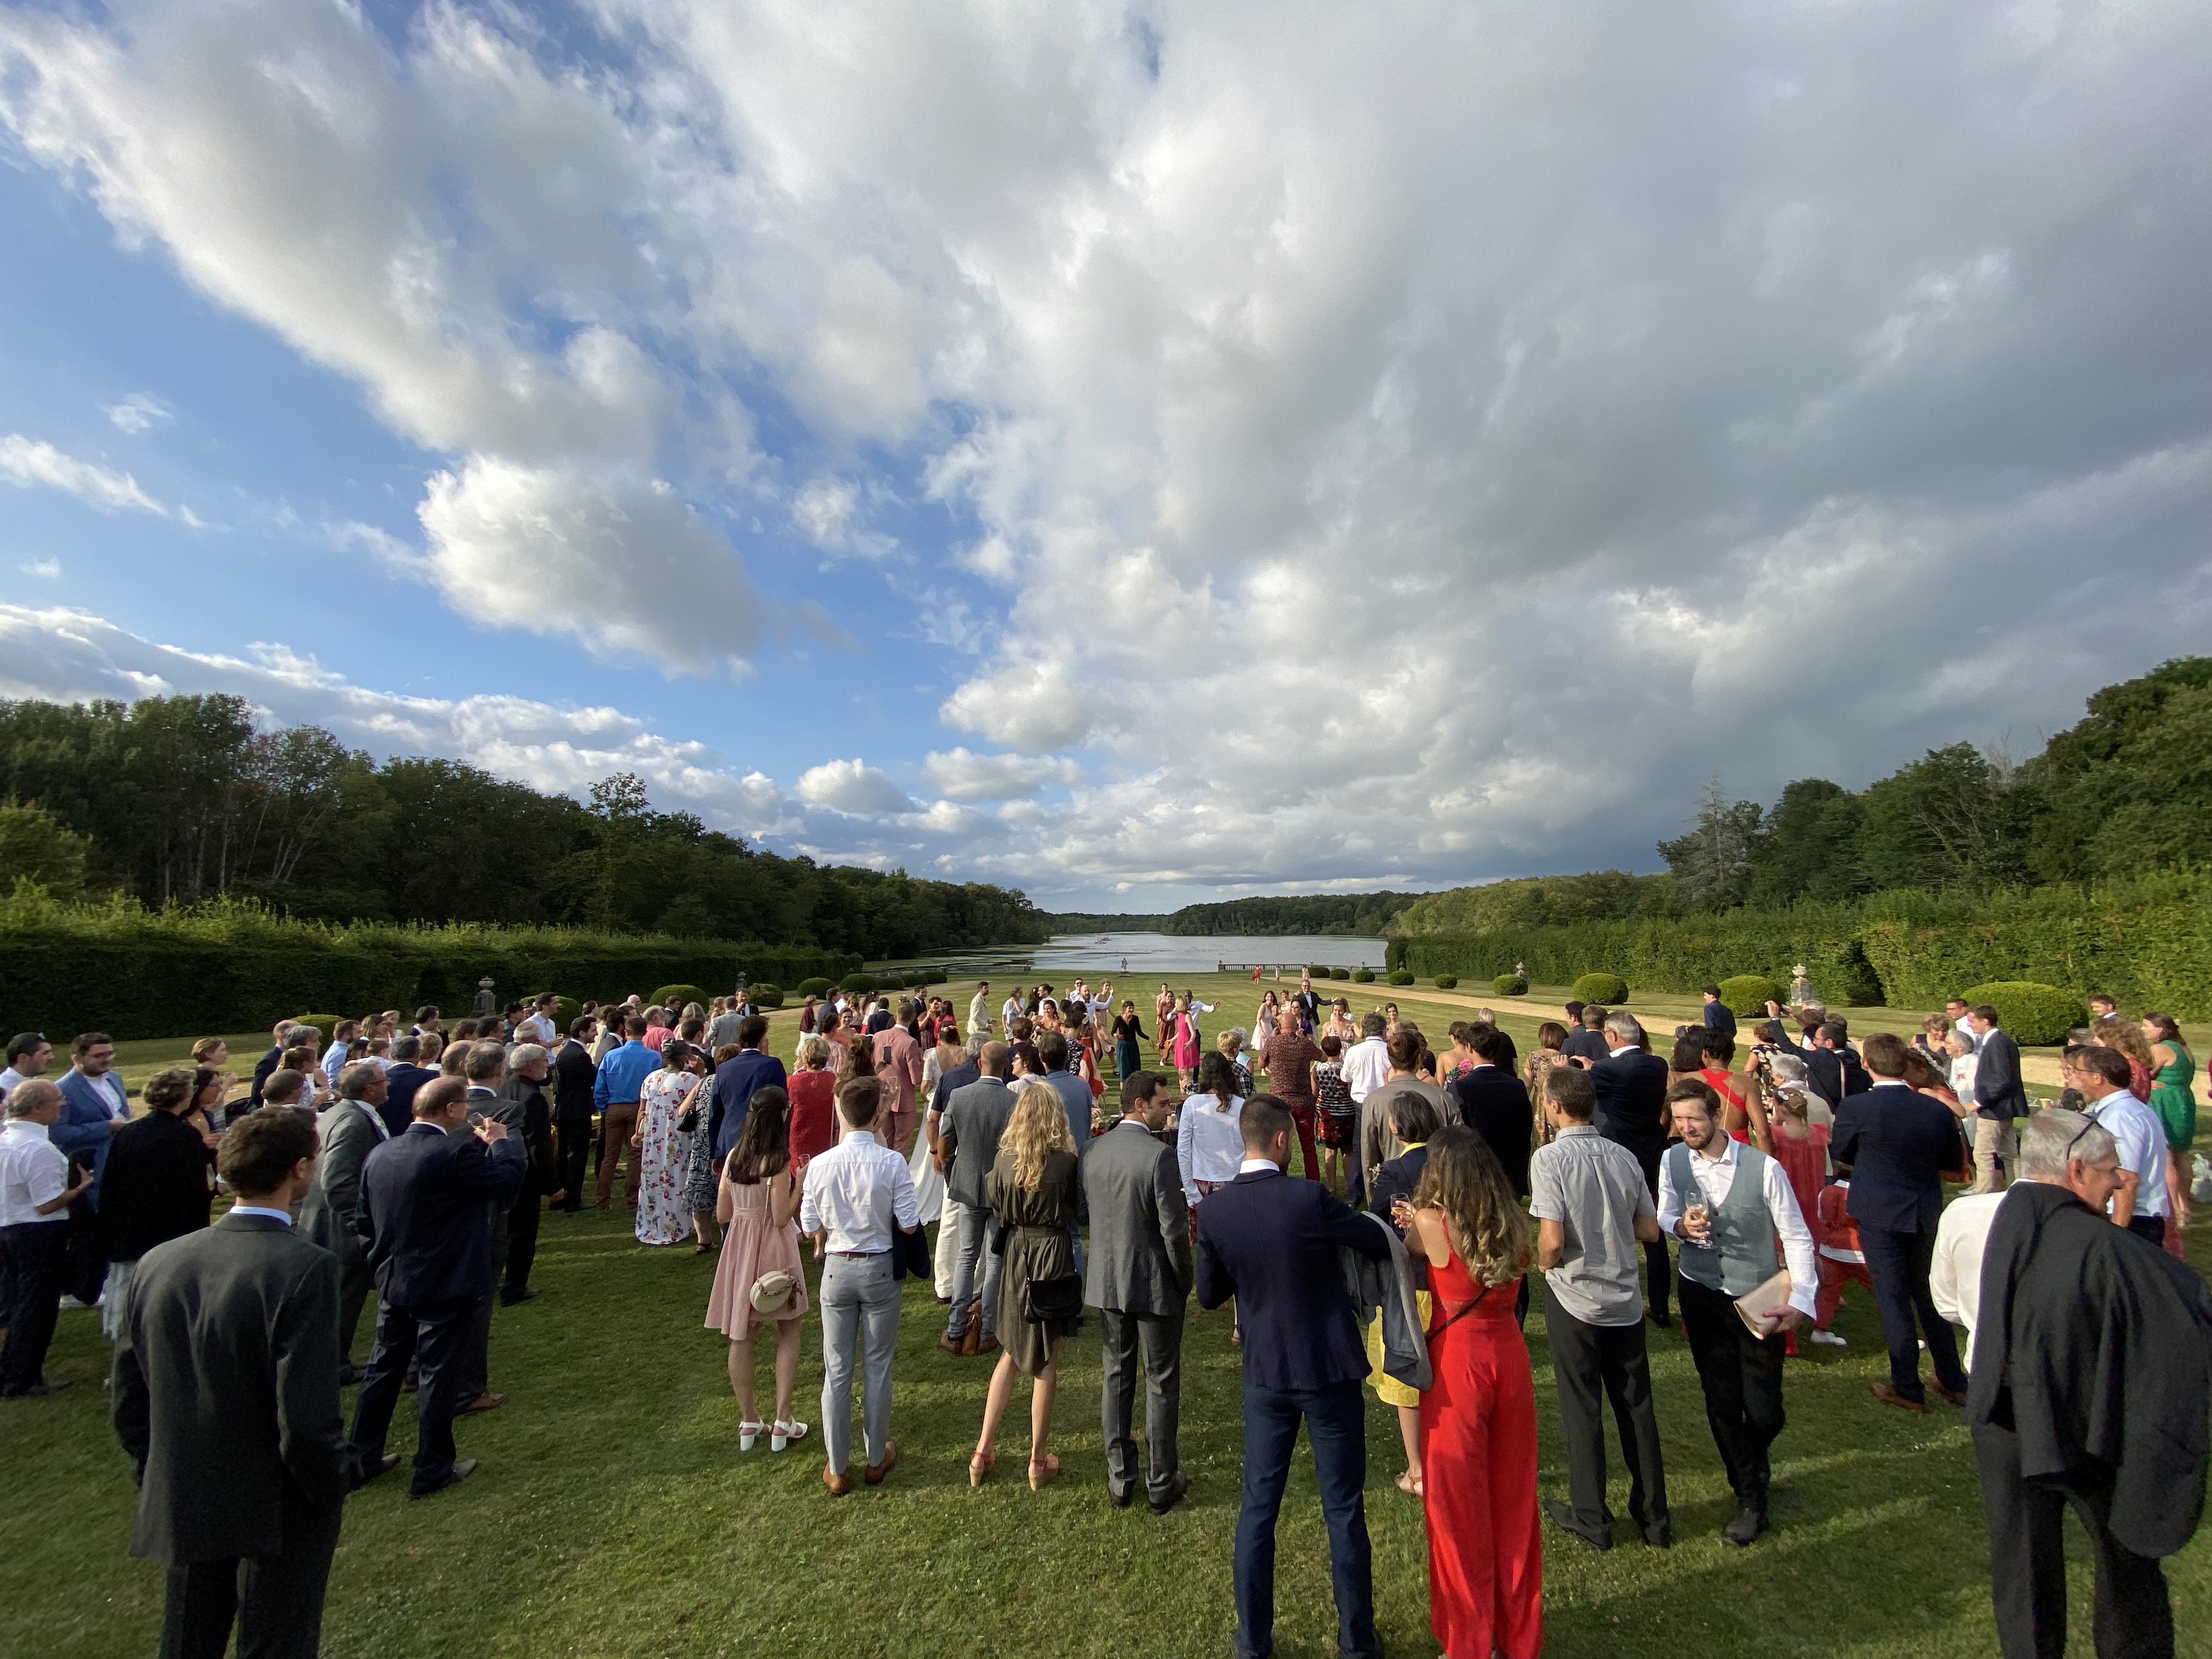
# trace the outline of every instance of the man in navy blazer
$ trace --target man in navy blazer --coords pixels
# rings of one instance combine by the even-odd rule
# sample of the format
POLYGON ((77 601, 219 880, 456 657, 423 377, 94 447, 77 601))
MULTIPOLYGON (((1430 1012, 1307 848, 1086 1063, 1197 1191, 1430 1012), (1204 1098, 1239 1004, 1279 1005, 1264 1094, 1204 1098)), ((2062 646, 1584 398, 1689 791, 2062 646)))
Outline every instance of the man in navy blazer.
POLYGON ((377 1110, 391 1135, 403 1134, 412 1122, 412 1101, 416 1091, 441 1074, 438 1071, 418 1064, 422 1040, 410 1034, 393 1040, 390 1052, 391 1064, 386 1071, 386 1093, 377 1110))
POLYGON ((1279 1099, 1259 1094, 1246 1102, 1240 1119, 1245 1154, 1237 1179, 1201 1200, 1197 1211, 1196 1289, 1201 1307, 1216 1310, 1235 1297, 1242 1340, 1246 1441, 1243 1489, 1235 1543, 1234 1590, 1238 1621, 1233 1651, 1242 1659, 1261 1659, 1272 1651, 1276 1522, 1300 1419, 1306 1423, 1329 1540, 1340 1654, 1356 1659, 1383 1651, 1374 1625, 1370 1547, 1362 1497, 1366 1469, 1362 1385, 1370 1364, 1337 1254, 1346 1246, 1374 1257, 1389 1255, 1389 1236, 1316 1182, 1285 1177, 1294 1121, 1279 1099))
POLYGON ((368 1469, 377 1469, 409 1363, 420 1352, 419 1436, 410 1496, 422 1498, 467 1477, 477 1462, 455 1463, 452 1423, 460 1404, 473 1310, 493 1290, 493 1210, 511 1205, 524 1181, 525 1164, 504 1123, 489 1117, 470 1133, 468 1086, 461 1079, 441 1077, 416 1091, 408 1131, 375 1148, 362 1165, 357 1222, 380 1296, 376 1333, 350 1435, 368 1469))
MULTIPOLYGON (((1660 1163, 1670 1132, 1671 1116, 1665 1101, 1669 1075, 1664 1060, 1643 1051, 1644 1030, 1632 1014, 1617 1009, 1607 1014, 1602 1025, 1609 1054, 1589 1067, 1596 1097, 1592 1125, 1601 1137, 1621 1146, 1636 1156, 1656 1204, 1660 1163)), ((1648 1316, 1662 1329, 1669 1324, 1669 1297, 1674 1272, 1664 1233, 1655 1242, 1645 1242, 1648 1316)))
POLYGON ((764 1086, 788 1087, 787 1073, 781 1060, 762 1050, 769 1029, 766 1018, 755 1013, 741 1024, 738 1033, 740 1053, 717 1066, 712 1085, 709 1125, 717 1165, 737 1144, 754 1093, 764 1086))
POLYGON ((1856 1224, 1869 1273, 1874 1283, 1891 1363, 1890 1379, 1869 1382, 1872 1393, 1886 1403, 1916 1412, 1925 1409, 1915 1325, 1925 1338, 1939 1395, 1954 1405, 1965 1404, 1967 1380, 1959 1359, 1954 1328, 1936 1310, 1929 1287, 1929 1271, 1942 1205, 1942 1175, 1963 1165, 1965 1152, 1957 1120, 1946 1105, 1911 1088, 1903 1079, 1908 1050, 1902 1036, 1881 1031, 1865 1039, 1863 1058, 1873 1080, 1870 1089, 1846 1098, 1836 1114, 1829 1152, 1835 1164, 1851 1167, 1847 1212, 1856 1224))

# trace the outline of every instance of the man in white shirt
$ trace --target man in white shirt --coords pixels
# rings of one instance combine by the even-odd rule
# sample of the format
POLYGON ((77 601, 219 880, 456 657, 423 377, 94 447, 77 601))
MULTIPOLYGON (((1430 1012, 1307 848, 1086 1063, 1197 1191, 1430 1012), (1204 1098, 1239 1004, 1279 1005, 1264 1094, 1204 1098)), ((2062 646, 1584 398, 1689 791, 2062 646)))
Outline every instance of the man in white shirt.
POLYGON ((1024 1006, 1019 993, 1016 991, 1009 994, 1001 1006, 1000 1015, 1003 1029, 1010 1028, 1013 1021, 1022 1017, 1024 1011, 1024 1006))
POLYGON ((899 1323, 899 1289, 892 1257, 899 1233, 913 1233, 920 1225, 916 1195, 906 1158, 878 1140, 873 1132, 883 1090, 874 1077, 850 1078, 837 1091, 838 1112, 844 1131, 840 1145, 808 1163, 800 1214, 801 1231, 816 1235, 826 1255, 820 1284, 824 1371, 823 1413, 825 1463, 822 1480, 834 1496, 848 1493, 853 1376, 857 1347, 864 1375, 863 1428, 866 1485, 880 1485, 897 1462, 897 1447, 888 1433, 892 1398, 892 1368, 899 1323))
POLYGON ((1959 1197, 1947 1206, 1939 1223, 1930 1265, 1929 1288, 1936 1310, 1945 1319, 1964 1328, 1967 1338, 1965 1348, 1969 1370, 1978 1308, 1982 1263, 1989 1233, 2006 1194, 2002 1191, 1959 1197))
POLYGON ((0 1397, 42 1397, 68 1385, 46 1381, 42 1366, 52 1339, 68 1266, 66 1249, 70 1206, 92 1188, 94 1176, 88 1169, 72 1187, 68 1158, 49 1139, 48 1130, 61 1114, 62 1097, 57 1085, 33 1079, 15 1088, 7 1102, 7 1123, 0 1131, 0 1246, 6 1253, 4 1276, 0 1276, 0 1307, 8 1326, 4 1346, 0 1346, 0 1397))
POLYGON ((1724 1133, 1718 1094, 1703 1079, 1689 1077, 1670 1086, 1666 1098, 1680 1143, 1662 1158, 1659 1227, 1680 1239, 1680 1308, 1716 1442, 1739 1503, 1739 1514, 1722 1532, 1726 1543, 1747 1547, 1767 1529, 1770 1446, 1784 1426, 1784 1336, 1816 1311, 1820 1276, 1814 1243, 1779 1162, 1724 1133), (1775 1276, 1778 1232, 1790 1279, 1789 1298, 1773 1334, 1753 1336, 1734 1304, 1775 1276))
POLYGON ((517 1043, 533 1043, 544 1048, 550 1053, 558 1047, 560 1041, 554 1018, 558 1004, 558 996, 548 993, 537 999, 531 1012, 517 1023, 514 1039, 517 1043))
POLYGON ((2083 1096, 2082 1115, 2106 1129, 2114 1139, 2121 1161, 2122 1184, 2107 1208, 2111 1219, 2162 1249, 2166 1218, 2171 1208, 2165 1133, 2160 1118, 2130 1092, 2131 1073, 2126 1057, 2119 1050, 2096 1045, 2080 1045, 2068 1048, 2062 1057, 2062 1079, 2083 1096))
POLYGON ((1953 1029, 1966 1039, 1970 1054, 1979 1047, 1979 1034, 1975 1030, 1969 1019, 1969 1006, 1962 999, 1953 997, 1946 1002, 1946 1016, 1950 1022, 1953 1029))
POLYGON ((1381 1012, 1370 1012, 1362 1018, 1360 1041, 1347 1048, 1340 1060, 1342 1079, 1356 1108, 1388 1079, 1391 1069, 1385 1035, 1386 1021, 1381 1012))
POLYGON ((10 1040, 6 1051, 7 1068, 0 1073, 0 1104, 18 1085, 29 1079, 42 1076, 51 1065, 53 1052, 52 1044, 42 1033, 21 1032, 10 1040))

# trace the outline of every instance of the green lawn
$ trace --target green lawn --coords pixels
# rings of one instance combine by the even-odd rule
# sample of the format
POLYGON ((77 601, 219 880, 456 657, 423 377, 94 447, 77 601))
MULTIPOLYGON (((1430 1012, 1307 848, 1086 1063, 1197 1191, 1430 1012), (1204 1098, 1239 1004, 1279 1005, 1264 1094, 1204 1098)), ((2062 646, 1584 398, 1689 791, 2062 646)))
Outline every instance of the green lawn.
MULTIPOLYGON (((819 1445, 739 1455, 720 1340, 701 1328, 711 1261, 634 1244, 622 1222, 592 1214, 548 1217, 536 1278, 547 1295, 497 1316, 492 1377, 509 1405, 459 1428, 463 1455, 483 1460, 475 1480, 424 1504, 405 1501, 404 1469, 354 1498, 331 1588, 325 1650, 337 1658, 438 1653, 554 1656, 1222 1654, 1231 1642, 1231 1559, 1241 1452, 1237 1359, 1224 1316, 1194 1316, 1186 1345, 1182 1457, 1195 1480, 1191 1504, 1164 1519, 1105 1503, 1095 1334, 1067 1344, 1059 1416, 1062 1482, 1036 1495, 1012 1476, 971 1492, 964 1466, 980 1418, 987 1365, 938 1351, 939 1310, 926 1285, 908 1285, 893 1423, 903 1461, 886 1486, 834 1501, 819 1486, 819 1445)), ((1717 1530, 1733 1513, 1684 1341, 1655 1334, 1653 1366, 1679 1542, 1665 1554, 1626 1542, 1604 1557, 1554 1533, 1545 1540, 1549 1652, 1577 1659, 1647 1659, 1655 1647, 1725 1654, 1805 1653, 1928 1659, 1994 1651, 1978 1490, 1961 1414, 1938 1405, 1917 1419, 1876 1405, 1865 1383, 1885 1370, 1871 1299, 1854 1291, 1838 1323, 1851 1346, 1790 1362, 1790 1426, 1776 1447, 1776 1533, 1747 1553, 1722 1546, 1717 1530)), ((125 1554, 135 1494, 104 1419, 105 1348, 93 1314, 65 1314, 49 1370, 76 1386, 52 1400, 0 1404, 0 1653, 99 1659, 152 1649, 161 1601, 161 1574, 125 1554)), ((1389 1484, 1400 1455, 1394 1418, 1378 1406, 1370 1412, 1370 1505, 1380 1629, 1393 1654, 1431 1654, 1419 1512, 1389 1484)), ((1326 1550, 1309 1463, 1300 1461, 1281 1525, 1277 1646, 1287 1656, 1334 1650, 1326 1550)), ((2212 1619, 2212 1554, 2201 1540, 2169 1565, 2185 1652, 2212 1619)), ((1530 1318, 1545 1494, 1562 1493, 1565 1474, 1540 1315, 1530 1318)), ((2076 1650, 2088 1652, 2087 1547, 2073 1539, 2076 1650)), ((799 1414, 818 1416, 819 1329, 809 1320, 799 1414)), ((1240 996, 1212 1018, 1248 1018, 1253 988, 1206 979, 1211 990, 1240 996)), ((1018 1472, 1022 1441, 1001 1440, 1002 1468, 1018 1472)), ((403 1405, 395 1449, 412 1449, 403 1405)))

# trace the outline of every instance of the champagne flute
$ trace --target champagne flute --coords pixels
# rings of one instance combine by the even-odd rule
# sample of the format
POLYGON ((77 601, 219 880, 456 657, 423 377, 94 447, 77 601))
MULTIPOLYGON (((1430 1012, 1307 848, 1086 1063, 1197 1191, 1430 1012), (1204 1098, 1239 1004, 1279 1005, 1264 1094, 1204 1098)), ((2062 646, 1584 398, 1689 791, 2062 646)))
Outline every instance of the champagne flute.
POLYGON ((1702 1244, 1710 1242, 1710 1216, 1707 1204, 1701 1199, 1686 1206, 1683 1218, 1686 1233, 1693 1242, 1702 1244))

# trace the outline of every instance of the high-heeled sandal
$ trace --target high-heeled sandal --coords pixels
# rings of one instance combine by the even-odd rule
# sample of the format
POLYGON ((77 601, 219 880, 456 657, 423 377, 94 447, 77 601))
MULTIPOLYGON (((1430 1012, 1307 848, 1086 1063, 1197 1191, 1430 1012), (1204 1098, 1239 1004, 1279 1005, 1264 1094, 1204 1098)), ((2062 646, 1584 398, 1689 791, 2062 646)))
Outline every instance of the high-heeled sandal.
POLYGON ((808 1432, 808 1425, 798 1419, 778 1420, 771 1425, 770 1449, 772 1452, 782 1452, 789 1443, 804 1438, 808 1432))
POLYGON ((979 1453, 971 1457, 969 1467, 969 1472, 971 1486, 981 1488, 995 1465, 995 1453, 979 1453))
POLYGON ((1418 1498, 1425 1497, 1425 1486, 1423 1478, 1408 1471, 1401 1471, 1395 1478, 1395 1483, 1400 1491, 1418 1498))
POLYGON ((1033 1458, 1029 1461, 1028 1477, 1031 1491, 1041 1490, 1057 1478, 1060 1469, 1060 1461, 1055 1455, 1048 1454, 1042 1460, 1033 1458))
POLYGON ((741 1452, 749 1452, 753 1449, 760 1436, 769 1429, 766 1423, 741 1421, 739 1427, 739 1449, 741 1452))

